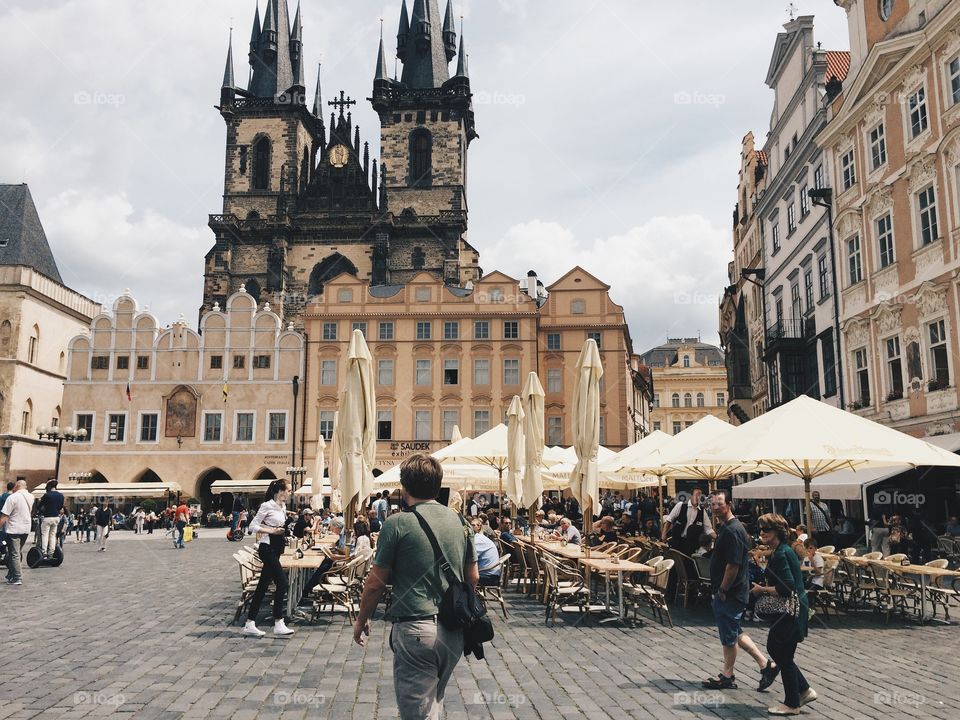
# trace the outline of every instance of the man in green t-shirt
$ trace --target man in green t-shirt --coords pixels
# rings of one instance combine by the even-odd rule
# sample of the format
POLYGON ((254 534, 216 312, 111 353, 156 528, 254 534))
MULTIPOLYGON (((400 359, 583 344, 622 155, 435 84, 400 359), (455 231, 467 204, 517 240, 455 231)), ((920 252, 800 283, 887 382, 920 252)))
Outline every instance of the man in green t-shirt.
POLYGON ((401 467, 402 500, 408 510, 388 517, 380 531, 373 566, 365 584, 354 632, 354 641, 363 647, 370 632, 368 624, 387 586, 392 584, 392 603, 387 617, 393 622, 389 642, 394 653, 394 683, 401 720, 440 718, 445 688, 463 652, 463 631, 450 631, 437 621, 441 599, 447 587, 447 580, 435 561, 431 544, 412 509, 422 516, 433 532, 442 551, 458 578, 475 587, 479 579, 476 551, 472 539, 472 530, 465 526, 458 514, 436 502, 442 479, 442 468, 435 458, 417 454, 407 459, 401 467))

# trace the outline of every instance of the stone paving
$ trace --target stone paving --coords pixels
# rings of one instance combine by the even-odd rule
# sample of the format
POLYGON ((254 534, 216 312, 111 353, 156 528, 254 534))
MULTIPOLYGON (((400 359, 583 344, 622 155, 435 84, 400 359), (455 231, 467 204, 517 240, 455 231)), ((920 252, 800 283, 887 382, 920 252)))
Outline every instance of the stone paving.
MULTIPOLYGON (((239 577, 232 555, 237 546, 226 541, 221 531, 209 531, 179 552, 162 535, 140 536, 115 532, 105 553, 98 553, 94 544, 66 545, 67 562, 59 569, 25 570, 23 587, 0 586, 5 628, 0 636, 0 719, 116 717, 134 718, 396 718, 386 623, 375 621, 367 649, 354 646, 345 616, 326 617, 316 626, 299 626, 292 639, 246 638, 231 624, 239 577)), ((740 689, 723 693, 702 691, 698 680, 719 670, 720 648, 706 608, 676 611, 674 630, 650 619, 640 628, 575 624, 576 616, 560 617, 556 627, 545 627, 542 607, 512 593, 508 593, 510 620, 495 619, 498 636, 484 661, 461 661, 447 694, 446 717, 457 720, 480 718, 759 718, 782 697, 779 681, 766 694, 755 691, 758 672, 748 657, 738 665, 740 689)), ((806 709, 805 716, 836 718, 960 718, 960 627, 910 625, 869 616, 830 618, 828 628, 816 627, 798 652, 798 661, 821 699, 806 709)), ((748 631, 762 646, 767 632, 759 624, 748 631)))

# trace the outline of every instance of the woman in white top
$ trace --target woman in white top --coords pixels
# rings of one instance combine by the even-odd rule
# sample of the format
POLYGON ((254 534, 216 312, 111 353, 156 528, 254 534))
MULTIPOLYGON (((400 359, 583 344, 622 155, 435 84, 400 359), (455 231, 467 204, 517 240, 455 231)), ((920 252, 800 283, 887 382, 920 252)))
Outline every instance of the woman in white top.
POLYGON ((353 550, 353 555, 369 555, 373 552, 369 530, 369 526, 366 522, 361 520, 356 522, 354 526, 354 532, 355 538, 353 550))
POLYGON ((275 586, 273 609, 274 627, 274 635, 280 637, 292 635, 293 631, 286 627, 283 614, 288 584, 285 573, 280 563, 280 557, 283 553, 286 543, 286 528, 287 514, 285 504, 290 494, 285 479, 277 479, 270 483, 265 494, 264 500, 250 526, 250 531, 256 533, 258 554, 262 562, 260 578, 250 603, 247 621, 242 633, 260 638, 266 634, 257 628, 255 622, 262 602, 271 581, 275 586))

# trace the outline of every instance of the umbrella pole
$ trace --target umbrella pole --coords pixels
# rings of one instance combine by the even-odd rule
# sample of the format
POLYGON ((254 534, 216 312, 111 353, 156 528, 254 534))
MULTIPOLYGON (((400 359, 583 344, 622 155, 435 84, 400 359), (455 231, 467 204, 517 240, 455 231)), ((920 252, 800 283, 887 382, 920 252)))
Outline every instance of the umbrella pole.
POLYGON ((663 477, 662 473, 657 475, 658 483, 658 490, 659 510, 661 518, 661 524, 664 512, 663 487, 663 477))
POLYGON ((809 537, 813 537, 814 530, 812 522, 811 491, 811 478, 808 476, 804 476, 804 487, 806 502, 806 518, 807 532, 809 537))
POLYGON ((498 502, 498 509, 501 516, 503 515, 503 469, 498 467, 498 481, 499 485, 498 502))

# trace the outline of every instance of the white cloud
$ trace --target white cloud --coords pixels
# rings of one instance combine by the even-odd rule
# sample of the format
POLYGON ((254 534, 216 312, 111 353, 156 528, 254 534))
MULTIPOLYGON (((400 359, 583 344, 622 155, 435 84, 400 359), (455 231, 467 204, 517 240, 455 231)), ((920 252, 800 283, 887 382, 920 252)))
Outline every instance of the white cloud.
POLYGON ((617 235, 579 240, 572 231, 557 223, 537 219, 510 227, 499 240, 484 249, 481 259, 486 273, 498 269, 518 279, 533 269, 547 285, 578 265, 612 287, 612 299, 623 306, 638 352, 642 352, 668 337, 701 335, 706 342, 717 342, 718 306, 726 279, 729 233, 714 226, 701 215, 657 217, 617 235))

